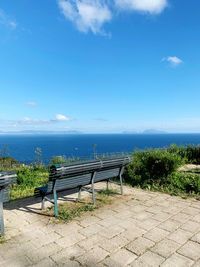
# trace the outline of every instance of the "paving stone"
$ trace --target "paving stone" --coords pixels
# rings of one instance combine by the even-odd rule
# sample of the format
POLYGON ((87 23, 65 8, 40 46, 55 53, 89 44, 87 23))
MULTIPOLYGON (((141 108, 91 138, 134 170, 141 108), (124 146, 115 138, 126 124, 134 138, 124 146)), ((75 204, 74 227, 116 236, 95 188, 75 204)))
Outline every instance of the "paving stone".
POLYGON ((79 231, 82 235, 84 235, 88 237, 101 231, 102 230, 103 230, 105 229, 101 226, 97 224, 94 224, 89 226, 85 228, 84 228, 79 231))
POLYGON ((141 222, 138 222, 138 227, 140 227, 148 231, 149 230, 155 227, 159 224, 161 223, 156 220, 151 218, 149 219, 147 219, 141 222))
POLYGON ((88 218, 88 216, 84 218, 80 218, 79 223, 81 226, 86 227, 90 225, 94 224, 101 221, 100 220, 100 219, 95 216, 91 216, 93 215, 89 216, 88 218))
POLYGON ((78 241, 78 245, 86 250, 89 250, 93 248, 98 244, 102 242, 102 241, 105 242, 105 238, 102 236, 98 234, 94 234, 96 235, 90 236, 90 237, 80 241, 79 243, 78 241))
POLYGON ((160 264, 166 259, 162 257, 157 254, 154 253, 150 251, 148 251, 146 252, 131 264, 130 266, 135 267, 151 267, 149 266, 153 267, 157 267, 161 265, 160 264))
POLYGON ((199 229, 200 231, 200 224, 196 222, 192 221, 189 221, 187 222, 181 226, 181 229, 185 230, 192 233, 196 233, 199 229))
POLYGON ((185 214, 196 216, 194 215, 200 214, 200 213, 199 209, 193 208, 194 207, 189 207, 181 211, 184 213, 187 213, 185 214))
POLYGON ((171 217, 171 219, 177 221, 181 223, 184 223, 188 221, 191 217, 190 215, 189 215, 181 212, 171 217))
POLYGON ((123 233, 119 235, 114 237, 111 239, 110 240, 116 243, 116 244, 119 248, 123 247, 129 243, 130 241, 122 236, 123 233))
POLYGON ((193 266, 191 265, 195 262, 194 261, 179 254, 176 253, 174 254, 167 259, 163 264, 160 265, 163 267, 184 267, 188 266, 186 267, 193 266))
POLYGON ((200 214, 195 215, 192 219, 192 220, 197 222, 200 223, 200 214))
POLYGON ((159 225, 158 227, 164 230, 171 232, 175 231, 176 229, 180 227, 181 223, 170 219, 169 219, 164 222, 160 224, 159 225))
POLYGON ((145 230, 141 228, 135 227, 131 230, 127 230, 122 233, 121 236, 126 238, 127 239, 131 241, 137 238, 138 237, 142 236, 145 232, 146 234, 146 230, 145 230))
POLYGON ((140 237, 135 240, 129 243, 126 247, 126 249, 127 249, 132 252, 136 254, 136 255, 140 255, 144 253, 145 251, 153 246, 154 246, 155 243, 145 238, 141 237, 140 237))
POLYGON ((198 260, 200 257, 200 244, 195 242, 189 241, 187 243, 178 250, 178 253, 193 260, 198 260))
POLYGON ((163 239, 170 234, 169 233, 169 232, 165 230, 161 229, 157 227, 155 227, 155 228, 149 231, 145 234, 144 233, 144 237, 149 239, 155 242, 158 242, 163 239))
POLYGON ((168 213, 164 212, 160 212, 152 216, 152 219, 158 220, 158 221, 162 222, 170 218, 172 215, 168 213))
POLYGON ((37 263, 32 265, 32 267, 54 267, 55 266, 55 262, 53 262, 50 258, 46 258, 41 261, 37 262, 37 263))
POLYGON ((64 249, 61 251, 54 254, 50 256, 52 260, 58 264, 64 264, 64 263, 76 258, 84 254, 85 252, 85 250, 81 248, 77 245, 75 246, 69 247, 64 249))
POLYGON ((149 218, 153 216, 154 214, 151 213, 146 211, 142 211, 144 212, 137 213, 131 216, 133 217, 133 218, 137 220, 142 221, 149 218))
POLYGON ((107 238, 111 238, 123 232, 124 230, 125 232, 124 228, 121 227, 117 225, 114 225, 114 226, 107 228, 106 228, 99 232, 99 234, 107 238))
POLYGON ((133 260, 137 258, 138 257, 134 254, 130 252, 125 249, 121 249, 114 253, 109 256, 111 257, 107 257, 103 262, 105 264, 109 266, 110 267, 115 267, 115 266, 119 267, 126 266, 132 262, 133 260))
POLYGON ((200 243, 200 233, 198 233, 194 235, 191 239, 191 240, 195 242, 200 243))
POLYGON ((109 254, 108 252, 103 249, 99 247, 95 247, 95 248, 81 256, 77 258, 77 261, 84 266, 95 266, 95 264, 99 262, 104 260, 109 254))
POLYGON ((76 232, 74 232, 74 233, 65 237, 59 239, 55 241, 59 246, 63 247, 63 248, 72 246, 77 243, 80 242, 80 241, 85 239, 85 236, 82 235, 76 232))
POLYGON ((159 254, 159 255, 167 258, 168 257, 177 250, 180 246, 181 245, 177 243, 172 240, 166 239, 163 240, 157 243, 156 244, 153 248, 150 249, 155 253, 159 254))
POLYGON ((6 261, 0 262, 0 267, 24 267, 29 266, 33 264, 30 260, 31 259, 27 258, 24 254, 24 256, 16 256, 15 258, 4 260, 6 261))
POLYGON ((192 235, 192 233, 181 229, 177 229, 176 231, 170 234, 167 238, 172 240, 180 244, 182 244, 186 243, 186 242, 192 235))

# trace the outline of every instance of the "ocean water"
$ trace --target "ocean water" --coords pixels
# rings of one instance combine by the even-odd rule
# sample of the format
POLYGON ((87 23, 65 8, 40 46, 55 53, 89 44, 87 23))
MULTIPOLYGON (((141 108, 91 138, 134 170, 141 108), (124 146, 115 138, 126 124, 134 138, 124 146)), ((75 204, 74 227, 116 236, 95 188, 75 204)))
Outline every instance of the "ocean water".
POLYGON ((34 152, 37 147, 41 148, 42 152, 42 157, 44 161, 56 156, 64 155, 70 157, 90 158, 94 157, 94 153, 100 154, 105 153, 132 152, 135 148, 142 149, 166 147, 172 144, 182 145, 191 144, 197 145, 200 144, 200 134, 83 134, 79 135, 73 134, 75 135, 0 135, 0 149, 4 144, 8 144, 10 156, 20 161, 31 161, 35 159, 35 154, 34 152), (94 144, 96 144, 95 151, 94 150, 94 144))

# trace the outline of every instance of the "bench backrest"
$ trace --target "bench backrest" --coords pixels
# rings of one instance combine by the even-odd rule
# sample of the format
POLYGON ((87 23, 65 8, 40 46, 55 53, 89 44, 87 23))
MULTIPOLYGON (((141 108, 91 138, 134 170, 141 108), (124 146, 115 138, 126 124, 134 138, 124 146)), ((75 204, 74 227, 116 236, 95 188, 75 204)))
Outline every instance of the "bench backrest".
POLYGON ((110 159, 100 160, 96 160, 88 162, 79 162, 68 164, 57 165, 53 165, 50 169, 50 173, 48 187, 47 192, 51 192, 55 183, 56 190, 60 190, 74 188, 91 184, 92 174, 96 173, 94 180, 94 182, 98 182, 119 176, 121 170, 126 164, 130 162, 130 157, 122 157, 124 158, 110 159))
POLYGON ((3 192, 2 197, 0 200, 0 201, 4 202, 8 202, 10 198, 10 184, 12 184, 16 182, 16 178, 17 176, 15 172, 13 171, 3 171, 5 172, 0 172, 0 191, 2 191, 3 192))

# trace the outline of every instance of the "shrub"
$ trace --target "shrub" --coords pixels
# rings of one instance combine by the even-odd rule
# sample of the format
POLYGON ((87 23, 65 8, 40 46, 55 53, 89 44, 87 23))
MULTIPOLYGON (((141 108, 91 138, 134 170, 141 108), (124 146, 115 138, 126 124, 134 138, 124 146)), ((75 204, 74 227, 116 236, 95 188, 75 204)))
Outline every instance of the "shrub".
POLYGON ((50 159, 51 164, 62 164, 67 162, 67 158, 64 156, 55 156, 57 157, 52 157, 54 158, 50 159))
POLYGON ((187 173, 175 172, 167 177, 163 184, 164 187, 169 189, 169 191, 174 193, 175 194, 180 193, 199 194, 200 190, 200 176, 196 174, 192 173, 187 173))
POLYGON ((179 155, 183 158, 185 158, 187 163, 191 163, 200 164, 200 147, 199 145, 197 146, 192 145, 184 146, 171 145, 170 148, 166 149, 171 153, 175 153, 179 155))
POLYGON ((125 180, 133 185, 140 185, 144 186, 148 184, 152 184, 159 181, 161 184, 163 179, 164 179, 177 170, 179 166, 180 166, 184 163, 184 159, 176 153, 171 153, 166 150, 160 150, 158 149, 154 150, 150 149, 150 150, 140 152, 136 152, 133 156, 133 162, 128 165, 125 171, 124 176, 125 180))

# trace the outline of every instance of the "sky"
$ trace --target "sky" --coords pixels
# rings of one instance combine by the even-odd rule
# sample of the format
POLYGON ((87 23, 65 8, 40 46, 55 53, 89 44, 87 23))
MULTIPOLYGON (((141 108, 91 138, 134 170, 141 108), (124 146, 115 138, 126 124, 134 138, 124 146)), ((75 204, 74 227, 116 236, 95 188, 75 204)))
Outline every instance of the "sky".
POLYGON ((0 91, 1 95, 0 116, 0 131, 46 130, 55 131, 80 131, 86 133, 106 133, 141 132, 147 129, 155 129, 172 133, 200 132, 200 21, 199 17, 200 7, 200 0, 69 0, 44 0, 40 1, 30 0, 0 0, 0 91))

